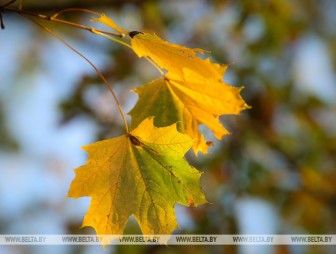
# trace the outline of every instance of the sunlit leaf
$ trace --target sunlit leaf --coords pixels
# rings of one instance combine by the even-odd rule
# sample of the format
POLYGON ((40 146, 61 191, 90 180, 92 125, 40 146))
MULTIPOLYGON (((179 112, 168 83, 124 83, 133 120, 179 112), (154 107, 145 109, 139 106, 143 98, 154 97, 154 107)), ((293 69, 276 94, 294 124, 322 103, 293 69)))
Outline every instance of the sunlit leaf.
POLYGON ((162 128, 158 128, 153 125, 153 118, 147 118, 129 134, 103 141, 84 147, 89 156, 87 163, 75 170, 76 176, 71 184, 68 196, 76 198, 87 196, 91 197, 91 204, 83 222, 83 226, 92 226, 98 234, 121 234, 128 219, 132 214, 136 218, 144 234, 170 234, 177 226, 174 210, 174 204, 179 203, 186 206, 204 204, 206 201, 200 187, 200 180, 201 172, 190 166, 183 157, 192 145, 192 141, 188 136, 178 132, 175 125, 162 128))
POLYGON ((233 87, 219 81, 211 81, 186 69, 182 80, 178 75, 169 74, 164 78, 151 82, 134 90, 139 96, 139 100, 129 114, 132 116, 132 125, 137 126, 141 121, 149 116, 155 116, 155 124, 158 126, 166 126, 178 121, 180 131, 187 134, 196 140, 193 146, 195 154, 199 151, 206 153, 211 143, 205 141, 204 137, 199 131, 199 125, 203 124, 212 130, 217 139, 221 139, 223 135, 228 134, 228 132, 222 125, 219 120, 219 115, 228 114, 237 114, 248 107, 240 95, 241 88, 233 87))
POLYGON ((198 55, 206 53, 201 49, 193 49, 167 42, 158 37, 158 36, 146 33, 138 33, 131 39, 132 48, 139 57, 150 57, 159 67, 168 71, 182 76, 184 69, 188 69, 207 79, 217 81, 222 80, 226 67, 226 66, 211 62, 208 58, 204 60, 198 55))

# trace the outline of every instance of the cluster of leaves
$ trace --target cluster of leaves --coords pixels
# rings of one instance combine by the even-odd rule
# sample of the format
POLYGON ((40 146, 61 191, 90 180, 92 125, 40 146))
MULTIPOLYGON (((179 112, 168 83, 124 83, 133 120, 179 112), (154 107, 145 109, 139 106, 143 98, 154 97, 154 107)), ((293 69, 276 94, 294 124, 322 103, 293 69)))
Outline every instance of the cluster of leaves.
MULTIPOLYGON (((277 212, 273 222, 281 221, 275 231, 281 234, 296 233, 333 234, 335 230, 335 212, 336 156, 336 144, 334 122, 336 109, 334 103, 326 103, 304 89, 298 91, 293 68, 297 47, 311 37, 317 39, 329 49, 330 59, 336 59, 336 50, 334 20, 334 1, 290 1, 286 0, 268 1, 130 1, 80 1, 76 0, 47 2, 37 0, 25 2, 25 10, 47 12, 74 7, 103 10, 116 15, 161 34, 173 35, 178 40, 182 39, 186 43, 211 50, 214 58, 221 62, 235 62, 230 68, 230 82, 237 83, 248 84, 248 92, 243 96, 254 107, 241 117, 224 117, 226 128, 235 130, 233 134, 225 137, 225 141, 213 147, 211 156, 189 157, 189 161, 199 169, 208 171, 201 179, 208 202, 217 204, 186 209, 190 219, 183 227, 183 232, 221 234, 241 234, 240 216, 235 209, 236 202, 244 198, 261 200, 274 207, 277 212)), ((110 111, 107 118, 97 106, 87 103, 86 92, 101 88, 99 77, 89 73, 81 79, 72 97, 66 98, 62 106, 65 121, 75 116, 85 115, 99 125, 98 141, 109 136, 118 136, 123 127, 110 111)), ((141 76, 138 63, 126 48, 112 46, 109 53, 117 65, 104 69, 104 76, 113 82, 123 104, 123 98, 134 83, 129 81, 133 79, 140 80, 148 74, 141 76)), ((239 253, 238 246, 174 246, 169 249, 177 253, 191 252, 196 253, 239 253)), ((41 50, 38 43, 43 37, 30 36, 25 44, 24 53, 18 50, 16 59, 25 62, 30 67, 37 64, 36 57, 32 58, 30 44, 34 45, 34 52, 41 50)), ((166 253, 168 249, 155 246, 133 246, 116 246, 118 253, 166 253)), ((335 253, 332 246, 310 246, 300 246, 303 253, 335 253)), ((62 26, 62 33, 77 42, 81 34, 62 26)), ((1 134, 5 138, 9 135, 6 119, 0 116, 1 134)), ((293 253, 291 246, 274 246, 274 253, 293 253)), ((71 233, 78 233, 77 222, 71 219, 66 223, 71 233)), ((18 66, 15 78, 27 77, 27 68, 18 66)), ((14 147, 11 139, 1 139, 0 147, 14 147)), ((129 220, 124 232, 140 232, 129 220)), ((81 41, 92 47, 93 43, 88 36, 81 41)), ((42 204, 33 208, 44 210, 46 206, 42 204)), ((79 22, 83 21, 80 11, 77 16, 79 22)), ((14 141, 20 141, 20 136, 13 136, 14 141)), ((320 87, 322 79, 313 86, 320 87)), ((3 221, 4 225, 10 225, 11 221, 3 221)), ((335 60, 329 65, 335 67, 335 60)), ((79 248, 73 251, 84 252, 79 248)), ((31 74, 35 71, 28 68, 31 74)), ((2 109, 7 108, 4 102, 2 109)), ((17 91, 15 86, 10 88, 17 91)))
POLYGON ((128 219, 132 215, 137 219, 143 234, 170 234, 177 226, 174 210, 174 204, 179 203, 186 206, 196 206, 206 202, 199 183, 201 173, 189 165, 183 157, 186 152, 192 147, 195 154, 199 152, 206 153, 212 142, 206 141, 203 135, 199 130, 199 125, 203 124, 213 131, 215 138, 220 139, 228 132, 219 121, 219 116, 225 114, 238 114, 249 107, 240 96, 241 88, 236 88, 224 83, 222 79, 227 67, 213 62, 208 58, 202 59, 206 52, 200 49, 193 49, 169 43, 152 34, 126 30, 116 25, 114 21, 102 14, 96 21, 100 22, 110 27, 124 36, 129 36, 131 42, 129 46, 139 57, 143 57, 150 61, 161 73, 162 77, 133 90, 139 95, 139 100, 130 113, 132 117, 132 130, 123 136, 95 143, 84 148, 88 152, 89 156, 87 164, 75 170, 76 176, 71 184, 68 196, 76 198, 87 196, 92 198, 91 204, 83 222, 83 226, 92 226, 98 234, 121 234, 128 219))

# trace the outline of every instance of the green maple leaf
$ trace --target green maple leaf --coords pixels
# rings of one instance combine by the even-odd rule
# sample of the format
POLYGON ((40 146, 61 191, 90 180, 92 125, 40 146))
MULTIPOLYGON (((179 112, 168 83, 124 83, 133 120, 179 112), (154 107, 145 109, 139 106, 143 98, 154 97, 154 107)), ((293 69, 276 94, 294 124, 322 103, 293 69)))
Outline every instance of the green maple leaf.
POLYGON ((77 198, 87 196, 91 197, 91 204, 83 222, 83 226, 92 226, 98 234, 122 234, 125 225, 130 216, 134 215, 144 234, 170 234, 177 226, 174 210, 174 204, 179 203, 186 206, 204 204, 206 201, 199 184, 201 173, 189 165, 183 156, 189 150, 193 143, 191 138, 177 131, 175 124, 167 127, 158 128, 153 125, 153 117, 146 119, 135 129, 131 133, 112 139, 98 142, 83 148, 88 152, 88 163, 75 170, 76 177, 71 184, 68 195, 70 197, 77 198))

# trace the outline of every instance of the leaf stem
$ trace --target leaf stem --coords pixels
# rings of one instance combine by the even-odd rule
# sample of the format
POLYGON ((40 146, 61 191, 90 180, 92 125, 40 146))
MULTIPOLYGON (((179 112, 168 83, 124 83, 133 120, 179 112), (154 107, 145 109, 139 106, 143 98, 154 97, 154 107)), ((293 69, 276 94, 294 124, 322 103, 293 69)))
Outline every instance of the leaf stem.
POLYGON ((128 44, 122 41, 117 38, 115 38, 109 35, 102 33, 98 30, 93 28, 91 32, 102 36, 111 40, 115 42, 131 49, 133 48, 128 44))
MULTIPOLYGON (((92 32, 96 34, 100 35, 113 41, 129 48, 133 50, 132 46, 118 39, 102 33, 97 30, 93 29, 92 32)), ((165 74, 162 70, 150 57, 146 56, 145 55, 145 59, 150 63, 164 76, 165 76, 165 74)))
POLYGON ((161 74, 164 76, 165 76, 165 74, 162 70, 150 57, 146 56, 145 55, 145 59, 155 67, 160 73, 161 74))
POLYGON ((91 61, 62 38, 48 28, 33 20, 27 17, 31 21, 39 26, 44 30, 56 38, 60 41, 71 50, 81 57, 90 64, 99 76, 103 81, 111 93, 116 103, 124 123, 126 133, 129 133, 129 130, 125 115, 114 91, 111 85, 104 76, 99 70, 91 61))

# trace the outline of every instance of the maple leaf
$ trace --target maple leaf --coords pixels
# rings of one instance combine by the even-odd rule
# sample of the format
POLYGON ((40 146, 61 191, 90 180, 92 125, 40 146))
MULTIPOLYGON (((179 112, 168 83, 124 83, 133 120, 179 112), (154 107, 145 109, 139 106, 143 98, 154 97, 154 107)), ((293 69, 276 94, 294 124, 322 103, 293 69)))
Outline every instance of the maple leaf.
POLYGON ((140 57, 150 57, 159 67, 171 72, 178 74, 183 75, 183 70, 187 68, 209 79, 217 81, 222 80, 226 66, 211 62, 209 58, 204 60, 197 54, 206 54, 204 50, 197 48, 189 48, 181 45, 173 44, 163 40, 156 35, 152 34, 135 31, 130 32, 120 27, 110 18, 102 14, 100 17, 92 20, 93 21, 99 22, 121 33, 130 35, 131 39, 131 45, 134 52, 140 57))
POLYGON ((88 159, 87 164, 75 169, 75 178, 72 182, 68 193, 69 197, 77 198, 87 196, 91 197, 91 203, 83 222, 83 226, 92 226, 98 234, 122 234, 125 225, 130 216, 134 215, 139 224, 143 234, 170 234, 177 226, 174 210, 174 204, 179 203, 186 206, 204 204, 206 200, 201 190, 199 181, 202 173, 191 167, 183 157, 190 148, 193 142, 191 138, 177 131, 176 124, 166 127, 158 128, 153 125, 153 117, 146 119, 130 133, 119 137, 95 143, 84 147, 84 150, 88 152, 88 159))
POLYGON ((132 38, 131 42, 132 48, 139 57, 150 57, 159 67, 176 74, 183 76, 184 69, 188 69, 193 71, 199 75, 211 80, 218 81, 222 80, 226 67, 226 66, 211 62, 209 58, 204 60, 197 54, 205 54, 204 50, 196 48, 193 49, 165 41, 155 35, 146 33, 136 33, 132 38))
POLYGON ((222 125, 219 120, 219 115, 228 114, 239 114, 241 110, 245 109, 249 107, 240 96, 240 90, 243 88, 236 88, 219 81, 215 82, 207 79, 185 68, 183 79, 176 75, 168 73, 165 78, 161 78, 133 90, 138 94, 139 98, 138 102, 129 113, 132 117, 132 125, 136 126, 144 119, 151 115, 155 115, 155 126, 165 126, 177 122, 180 131, 187 134, 195 140, 193 147, 195 154, 199 151, 206 153, 209 145, 205 140, 203 136, 198 129, 199 125, 203 124, 212 130, 217 139, 221 139, 223 135, 228 134, 228 132, 222 125))

